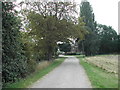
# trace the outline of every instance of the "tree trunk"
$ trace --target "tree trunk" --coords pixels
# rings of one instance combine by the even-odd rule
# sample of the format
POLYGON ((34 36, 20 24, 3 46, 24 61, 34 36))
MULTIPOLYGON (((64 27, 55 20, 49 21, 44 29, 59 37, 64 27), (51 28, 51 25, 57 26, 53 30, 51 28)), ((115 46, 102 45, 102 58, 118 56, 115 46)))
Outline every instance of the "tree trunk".
POLYGON ((47 59, 48 61, 52 60, 53 48, 53 47, 48 45, 48 46, 47 59))

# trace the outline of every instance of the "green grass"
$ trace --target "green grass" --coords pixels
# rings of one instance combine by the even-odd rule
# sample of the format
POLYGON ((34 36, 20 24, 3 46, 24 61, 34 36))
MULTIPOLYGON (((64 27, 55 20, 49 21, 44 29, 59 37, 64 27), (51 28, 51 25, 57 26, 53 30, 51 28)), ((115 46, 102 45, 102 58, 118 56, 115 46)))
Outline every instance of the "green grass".
POLYGON ((80 59, 80 63, 84 68, 90 80, 93 87, 94 88, 118 88, 118 77, 114 75, 116 74, 110 73, 105 72, 107 71, 100 69, 102 68, 97 67, 92 64, 89 63, 89 64, 85 62, 83 57, 79 56, 76 57, 80 59))
POLYGON ((45 68, 43 68, 43 69, 32 74, 23 80, 23 79, 18 82, 6 85, 5 89, 6 88, 26 88, 35 82, 39 79, 43 77, 43 76, 47 74, 51 71, 56 67, 62 63, 65 59, 64 57, 60 57, 62 58, 58 58, 58 59, 53 61, 50 65, 45 68))

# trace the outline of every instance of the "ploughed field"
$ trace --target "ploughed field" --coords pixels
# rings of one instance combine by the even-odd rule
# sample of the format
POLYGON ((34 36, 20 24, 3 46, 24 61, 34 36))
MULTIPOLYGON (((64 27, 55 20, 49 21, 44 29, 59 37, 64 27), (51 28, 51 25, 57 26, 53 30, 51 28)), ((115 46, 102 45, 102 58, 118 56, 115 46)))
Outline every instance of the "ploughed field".
POLYGON ((94 65, 102 69, 107 71, 107 72, 116 74, 117 76, 118 72, 118 56, 120 56, 120 55, 99 55, 99 56, 85 57, 84 61, 85 59, 85 63, 86 62, 94 65))

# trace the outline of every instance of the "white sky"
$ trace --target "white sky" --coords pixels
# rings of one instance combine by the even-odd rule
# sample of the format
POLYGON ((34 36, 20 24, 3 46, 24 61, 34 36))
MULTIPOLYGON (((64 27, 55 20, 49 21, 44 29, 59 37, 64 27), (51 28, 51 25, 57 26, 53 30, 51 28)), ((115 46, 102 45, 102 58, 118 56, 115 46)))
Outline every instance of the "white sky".
MULTIPOLYGON (((118 33, 118 3, 120 0, 86 0, 89 1, 92 6, 94 14, 95 14, 95 21, 96 19, 97 23, 102 24, 109 25, 107 26, 112 26, 114 30, 115 29, 118 33)), ((74 0, 79 3, 83 0, 74 0)))
MULTIPOLYGON (((118 3, 120 0, 86 0, 89 1, 92 6, 94 14, 95 14, 95 21, 96 19, 97 23, 102 24, 104 24, 108 26, 112 26, 114 30, 115 29, 118 33, 118 3)), ((76 2, 79 4, 80 4, 82 0, 73 0, 76 2)), ((18 2, 23 1, 25 0, 16 0, 18 2)))

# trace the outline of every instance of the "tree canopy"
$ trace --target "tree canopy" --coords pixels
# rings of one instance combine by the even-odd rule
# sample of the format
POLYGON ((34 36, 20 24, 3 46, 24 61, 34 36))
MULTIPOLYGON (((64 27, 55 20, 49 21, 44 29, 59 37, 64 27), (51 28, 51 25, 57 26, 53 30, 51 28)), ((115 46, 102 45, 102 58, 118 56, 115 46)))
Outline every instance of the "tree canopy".
MULTIPOLYGON (((87 55, 93 55, 97 54, 98 50, 98 44, 96 30, 96 22, 94 18, 94 14, 91 6, 89 2, 87 1, 83 1, 82 3, 81 1, 80 10, 80 17, 83 17, 83 22, 85 23, 85 27, 86 26, 89 33, 89 34, 86 35, 83 44, 84 42, 83 46, 84 45, 83 49, 84 48, 85 55, 89 56, 87 55)), ((79 46, 81 43, 80 41, 79 46)))
POLYGON ((117 54, 117 48, 118 50, 117 43, 118 45, 117 41, 118 43, 117 37, 117 33, 116 32, 112 27, 104 25, 98 24, 97 28, 98 30, 100 44, 99 47, 100 45, 99 52, 100 53, 104 54, 107 53, 112 53, 116 52, 117 54))
POLYGON ((83 22, 84 20, 85 26, 86 26, 89 33, 89 35, 88 33, 85 37, 85 40, 80 41, 79 44, 79 49, 83 52, 85 52, 85 55, 88 56, 99 54, 115 53, 118 52, 118 46, 116 45, 120 44, 118 42, 118 37, 116 37, 120 35, 117 35, 116 31, 110 26, 103 25, 101 24, 97 24, 97 21, 96 23, 95 18, 92 7, 88 1, 83 1, 82 3, 81 1, 80 10, 80 16, 83 17, 83 22))
POLYGON ((35 46, 41 50, 37 52, 41 53, 39 52, 43 53, 40 55, 45 56, 45 59, 50 60, 54 54, 55 49, 57 46, 57 42, 62 41, 62 42, 70 40, 68 39, 71 38, 78 38, 83 39, 85 34, 88 32, 85 29, 85 25, 80 17, 79 20, 77 24, 76 23, 77 18, 73 17, 73 15, 65 12, 70 11, 74 13, 76 12, 75 9, 75 4, 73 3, 64 2, 66 3, 59 2, 59 3, 44 2, 44 4, 39 2, 39 3, 34 2, 36 3, 34 3, 28 3, 24 5, 28 5, 30 9, 25 8, 21 11, 23 15, 25 15, 27 21, 28 21, 26 25, 26 30, 29 30, 26 32, 29 32, 29 35, 33 36, 35 38, 33 38, 37 45, 35 46), (42 6, 46 7, 45 10, 41 10, 38 8, 44 7, 42 6), (51 9, 51 3, 53 6, 51 9), (37 6, 36 7, 36 8, 33 7, 37 6), (49 6, 50 8, 48 8, 49 6))

